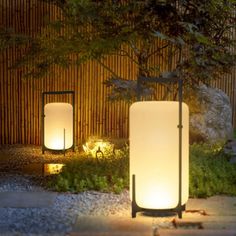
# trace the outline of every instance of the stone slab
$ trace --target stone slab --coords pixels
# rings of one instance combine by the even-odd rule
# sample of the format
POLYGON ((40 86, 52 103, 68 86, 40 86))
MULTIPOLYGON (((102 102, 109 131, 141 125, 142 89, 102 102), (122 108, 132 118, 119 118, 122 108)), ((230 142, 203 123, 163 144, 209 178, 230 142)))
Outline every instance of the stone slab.
MULTIPOLYGON (((161 234, 161 236, 166 235, 204 235, 208 236, 209 235, 236 236, 236 197, 222 196, 216 196, 205 199, 189 199, 186 205, 186 210, 183 214, 182 220, 174 216, 161 218, 161 217, 155 219, 156 224, 160 230, 164 230, 161 234)), ((153 236, 153 218, 139 213, 136 218, 131 219, 131 216, 126 216, 122 217, 112 216, 107 217, 103 216, 90 216, 78 217, 77 221, 73 228, 74 236, 79 235, 83 236, 90 235, 104 235, 125 235, 130 236, 134 235, 153 236)))
POLYGON ((184 213, 182 219, 176 218, 175 219, 176 222, 200 222, 198 221, 205 222, 213 222, 230 223, 234 223, 236 228, 236 216, 220 216, 214 215, 216 216, 209 216, 211 215, 204 216, 197 214, 192 214, 184 213))
POLYGON ((183 217, 183 219, 176 219, 174 220, 174 224, 177 229, 201 229, 199 228, 210 230, 235 230, 236 232, 236 217, 234 216, 201 216, 191 217, 185 216, 187 217, 183 217))
MULTIPOLYGON (((216 230, 159 230, 159 235, 157 233, 155 236, 232 236, 236 236, 236 231, 228 230, 214 231, 216 230)), ((114 231, 116 232, 105 232, 101 233, 97 232, 92 232, 72 233, 68 235, 72 236, 153 236, 155 235, 151 234, 147 232, 118 232, 114 231)))
POLYGON ((215 215, 222 216, 236 216, 236 197, 222 196, 214 196, 209 198, 203 199, 189 199, 186 205, 186 210, 195 210, 204 211, 207 215, 211 215, 211 216, 215 215))
POLYGON ((0 192, 0 208, 4 208, 8 207, 13 208, 37 208, 48 207, 52 205, 54 201, 57 194, 56 193, 46 192, 0 192))
POLYGON ((221 228, 216 222, 212 222, 212 229, 188 229, 184 228, 170 229, 165 229, 159 228, 158 231, 159 234, 154 234, 153 229, 153 219, 150 217, 144 217, 140 216, 134 219, 126 217, 110 217, 99 216, 95 217, 89 216, 85 216, 83 217, 79 217, 75 226, 72 233, 68 234, 71 236, 133 236, 179 236, 199 236, 236 236, 236 228, 232 229, 227 229, 221 228))
POLYGON ((80 216, 82 217, 78 217, 78 218, 73 231, 78 232, 86 232, 91 231, 99 233, 119 231, 120 232, 147 232, 151 233, 152 231, 152 219, 149 217, 143 217, 132 219, 133 218, 123 217, 117 217, 113 216, 111 217, 99 216, 95 217, 91 216, 80 216))

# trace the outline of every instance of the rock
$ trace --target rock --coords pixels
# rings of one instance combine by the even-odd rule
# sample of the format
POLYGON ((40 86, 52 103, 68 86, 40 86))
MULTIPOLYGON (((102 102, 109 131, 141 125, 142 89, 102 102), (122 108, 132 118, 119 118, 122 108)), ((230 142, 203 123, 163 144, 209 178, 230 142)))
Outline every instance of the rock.
POLYGON ((233 134, 232 119, 232 110, 229 98, 224 92, 219 89, 208 87, 205 85, 200 85, 197 89, 185 92, 184 97, 184 101, 189 105, 190 113, 190 143, 199 142, 208 142, 213 143, 218 142, 225 141, 232 138, 233 134))

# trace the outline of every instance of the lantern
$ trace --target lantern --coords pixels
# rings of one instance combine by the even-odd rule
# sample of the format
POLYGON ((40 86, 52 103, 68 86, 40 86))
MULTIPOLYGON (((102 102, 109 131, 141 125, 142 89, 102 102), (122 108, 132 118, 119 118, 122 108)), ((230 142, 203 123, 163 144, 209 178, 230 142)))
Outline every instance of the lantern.
POLYGON ((45 138, 44 136, 45 144, 46 148, 56 150, 61 150, 70 148, 73 144, 73 108, 71 104, 67 103, 49 103, 44 106, 45 115, 45 123, 44 127, 45 133, 44 131, 45 138))
MULTIPOLYGON (((43 123, 42 128, 43 126, 43 132, 42 136, 43 140, 43 154, 45 149, 56 150, 64 150, 74 147, 74 140, 73 136, 74 132, 74 115, 73 106, 69 103, 60 102, 56 102, 48 103, 44 106, 44 94, 59 94, 68 93, 71 91, 64 91, 62 92, 47 92, 43 93, 43 123)), ((73 100, 74 102, 74 95, 73 100)))
POLYGON ((130 108, 130 191, 130 195, 132 203, 132 217, 135 217, 137 212, 142 211, 149 211, 158 213, 168 211, 176 211, 181 219, 182 212, 188 199, 189 179, 188 181, 189 161, 189 152, 188 148, 189 144, 189 115, 188 106, 180 101, 143 101, 132 104, 130 108))

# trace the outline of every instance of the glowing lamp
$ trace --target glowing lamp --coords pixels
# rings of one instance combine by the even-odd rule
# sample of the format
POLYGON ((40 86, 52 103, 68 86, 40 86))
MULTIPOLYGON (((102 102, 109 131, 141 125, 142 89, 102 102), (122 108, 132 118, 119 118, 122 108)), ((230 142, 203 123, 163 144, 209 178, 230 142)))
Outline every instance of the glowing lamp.
POLYGON ((44 164, 44 174, 45 176, 55 174, 59 174, 62 170, 62 168, 66 165, 62 164, 53 164, 49 163, 51 164, 44 164))
POLYGON ((130 195, 132 202, 132 217, 136 217, 136 212, 148 210, 153 211, 176 211, 182 218, 182 211, 188 199, 189 179, 188 181, 189 161, 189 113, 187 104, 181 103, 181 126, 180 123, 180 103, 173 101, 146 101, 142 102, 137 102, 131 105, 130 110, 130 190, 130 195))
MULTIPOLYGON (((74 115, 73 106, 69 103, 60 102, 56 102, 48 103, 44 106, 44 98, 43 100, 43 132, 42 136, 43 140, 43 153, 45 149, 56 150, 65 150, 74 147, 74 140, 73 136, 74 132, 74 115)), ((67 93, 67 91, 63 92, 47 92, 43 94, 56 94, 67 93)))
POLYGON ((46 104, 44 109, 45 113, 44 137, 45 145, 47 149, 60 150, 62 150, 70 148, 73 144, 73 108, 71 104, 67 103, 50 103, 46 104))
POLYGON ((104 155, 108 155, 112 153, 113 153, 114 149, 114 145, 110 142, 106 140, 94 138, 95 137, 90 137, 88 141, 83 145, 82 146, 85 153, 88 154, 92 155, 92 157, 104 157, 104 155))

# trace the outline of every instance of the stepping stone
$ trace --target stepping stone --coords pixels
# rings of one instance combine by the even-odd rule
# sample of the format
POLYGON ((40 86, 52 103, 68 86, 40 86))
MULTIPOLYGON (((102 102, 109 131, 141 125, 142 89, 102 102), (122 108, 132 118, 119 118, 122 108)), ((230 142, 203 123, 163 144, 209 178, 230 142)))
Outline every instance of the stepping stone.
MULTIPOLYGON (((218 231, 214 230, 161 230, 158 232, 160 233, 155 235, 160 236, 158 235, 163 236, 234 236, 236 235, 236 231, 228 230, 222 230, 218 231)), ((86 232, 82 233, 72 233, 68 235, 71 236, 153 236, 154 234, 147 233, 141 232, 122 232, 124 233, 118 232, 108 232, 103 233, 93 232, 86 232)))
POLYGON ((107 217, 103 216, 82 216, 77 218, 77 221, 74 227, 73 231, 78 233, 89 232, 105 233, 106 232, 120 232, 121 236, 123 232, 145 232, 152 233, 152 220, 151 218, 147 218, 140 220, 140 218, 137 218, 133 219, 130 217, 119 217, 111 216, 107 217))
MULTIPOLYGON (((211 229, 207 228, 200 229, 196 228, 177 228, 167 229, 159 227, 157 231, 158 234, 154 234, 153 229, 153 221, 152 217, 137 216, 137 218, 133 219, 130 217, 124 217, 106 216, 108 217, 100 216, 82 216, 78 218, 72 232, 68 236, 155 236, 190 236, 198 235, 205 236, 236 236, 236 228, 228 229, 221 229, 216 225, 220 222, 211 222, 215 224, 211 229)), ((203 219, 206 216, 202 216, 203 219)))
POLYGON ((53 206, 52 205, 57 195, 56 193, 46 192, 0 192, 0 208, 7 208, 5 207, 14 208, 40 208, 53 206))
MULTIPOLYGON (((172 236, 176 235, 187 236, 201 235, 202 236, 236 236, 236 197, 220 196, 216 196, 205 199, 189 199, 186 207, 187 211, 183 213, 183 219, 164 217, 159 220, 154 220, 159 228, 158 231, 161 236, 172 236), (167 228, 162 226, 167 225, 167 228)), ((153 236, 153 218, 144 215, 138 214, 136 218, 132 219, 131 216, 118 217, 116 216, 79 216, 74 226, 70 236, 141 236, 153 236)))
POLYGON ((204 199, 189 199, 187 203, 186 209, 191 211, 192 210, 204 210, 208 215, 213 216, 236 216, 236 197, 226 196, 215 196, 204 199))

